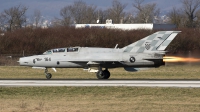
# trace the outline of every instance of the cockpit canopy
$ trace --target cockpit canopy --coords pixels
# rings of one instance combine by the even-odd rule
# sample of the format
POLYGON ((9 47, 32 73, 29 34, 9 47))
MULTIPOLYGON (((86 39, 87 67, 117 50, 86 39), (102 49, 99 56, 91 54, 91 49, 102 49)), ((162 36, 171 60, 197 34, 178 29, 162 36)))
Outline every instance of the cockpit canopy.
POLYGON ((57 49, 53 49, 53 51, 52 49, 53 53, 58 53, 61 52, 59 53, 64 52, 66 51, 66 48, 59 48, 57 49))
POLYGON ((71 47, 67 48, 58 48, 45 51, 43 54, 49 54, 58 53, 71 52, 78 52, 79 48, 80 47, 71 47))

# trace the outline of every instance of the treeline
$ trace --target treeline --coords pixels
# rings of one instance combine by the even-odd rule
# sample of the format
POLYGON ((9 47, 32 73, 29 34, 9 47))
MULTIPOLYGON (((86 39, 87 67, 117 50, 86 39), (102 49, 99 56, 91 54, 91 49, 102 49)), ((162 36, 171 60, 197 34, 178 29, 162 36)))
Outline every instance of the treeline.
MULTIPOLYGON (((147 30, 135 30, 125 31, 121 30, 103 29, 94 28, 92 29, 78 29, 67 27, 60 27, 58 28, 53 28, 43 29, 39 28, 35 29, 28 28, 16 30, 12 32, 7 32, 3 35, 0 36, 0 54, 22 54, 22 52, 25 52, 25 54, 40 54, 49 49, 64 47, 71 47, 75 46, 88 47, 105 47, 114 48, 116 44, 119 44, 118 48, 121 48, 155 32, 157 31, 147 30)), ((189 52, 199 52, 200 46, 200 33, 199 29, 176 29, 182 31, 168 47, 166 51, 170 51, 171 54, 186 54, 189 52)))
POLYGON ((28 7, 23 5, 18 5, 11 7, 9 7, 0 13, 0 30, 5 31, 11 31, 22 28, 27 27, 37 28, 38 27, 47 27, 52 26, 50 27, 65 26, 70 26, 73 24, 92 24, 96 23, 101 24, 105 24, 107 19, 112 19, 113 23, 117 24, 120 23, 126 24, 137 23, 164 23, 175 24, 179 28, 200 28, 200 0, 180 0, 181 6, 180 8, 173 8, 168 12, 166 17, 161 17, 160 12, 163 12, 158 7, 156 3, 145 3, 145 0, 134 0, 130 3, 125 4, 118 0, 112 0, 111 6, 108 8, 101 9, 94 5, 89 5, 85 2, 81 0, 75 0, 72 4, 68 4, 60 9, 60 17, 55 17, 49 24, 45 23, 46 25, 43 24, 45 20, 42 17, 41 10, 35 10, 31 17, 27 16, 28 7), (125 9, 128 5, 131 5, 135 10, 127 12, 125 9))

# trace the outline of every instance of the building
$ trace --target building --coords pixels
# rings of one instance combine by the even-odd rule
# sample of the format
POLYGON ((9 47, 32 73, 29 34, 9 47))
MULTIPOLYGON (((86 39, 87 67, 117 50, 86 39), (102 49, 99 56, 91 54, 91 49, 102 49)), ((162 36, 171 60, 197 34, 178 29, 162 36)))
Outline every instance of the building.
POLYGON ((114 24, 113 25, 112 20, 108 20, 107 19, 106 24, 75 24, 75 28, 103 28, 114 29, 129 30, 145 29, 148 30, 171 30, 176 28, 176 25, 170 24, 155 24, 151 23, 139 24, 114 24))

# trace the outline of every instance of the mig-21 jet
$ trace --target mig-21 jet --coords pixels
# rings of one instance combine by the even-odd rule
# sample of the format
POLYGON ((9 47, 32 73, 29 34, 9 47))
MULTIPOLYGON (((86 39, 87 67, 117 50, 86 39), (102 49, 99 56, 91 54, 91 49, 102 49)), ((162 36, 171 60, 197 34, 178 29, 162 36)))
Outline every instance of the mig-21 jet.
POLYGON ((45 70, 45 74, 47 79, 51 79, 52 75, 48 71, 49 68, 53 68, 54 71, 56 71, 55 67, 56 68, 82 68, 86 69, 90 72, 95 72, 98 79, 107 79, 110 77, 110 73, 107 69, 122 67, 127 71, 133 72, 141 70, 145 70, 145 69, 158 67, 162 65, 165 65, 165 61, 164 63, 163 58, 165 55, 166 51, 164 51, 166 48, 175 37, 180 31, 159 31, 155 33, 135 42, 122 48, 117 48, 117 44, 114 48, 109 48, 87 47, 73 47, 59 48, 48 50, 42 54, 41 55, 37 55, 25 57, 21 57, 18 62, 22 66, 30 66, 30 67, 43 69, 45 70), (90 68, 95 68, 93 67, 98 68, 95 70, 90 68))

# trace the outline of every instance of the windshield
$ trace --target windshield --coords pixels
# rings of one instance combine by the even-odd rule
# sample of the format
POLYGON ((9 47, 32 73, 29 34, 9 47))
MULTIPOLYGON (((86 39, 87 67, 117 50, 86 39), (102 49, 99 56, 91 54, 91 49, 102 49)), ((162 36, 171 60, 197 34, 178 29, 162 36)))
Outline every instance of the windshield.
POLYGON ((44 54, 52 54, 52 52, 53 51, 49 50, 43 53, 44 54))

